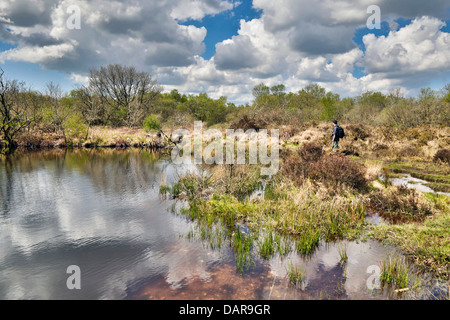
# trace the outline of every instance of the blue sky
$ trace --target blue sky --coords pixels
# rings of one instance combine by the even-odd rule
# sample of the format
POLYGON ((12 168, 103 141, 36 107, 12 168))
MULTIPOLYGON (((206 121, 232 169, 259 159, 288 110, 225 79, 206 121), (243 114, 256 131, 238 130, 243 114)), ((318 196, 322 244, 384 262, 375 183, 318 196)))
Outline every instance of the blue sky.
POLYGON ((227 11, 211 16, 205 16, 201 21, 189 20, 181 23, 185 25, 193 25, 199 27, 205 27, 208 31, 204 42, 206 46, 206 50, 201 56, 206 59, 209 59, 215 55, 215 45, 238 34, 241 19, 248 21, 254 19, 260 18, 262 12, 253 8, 251 1, 244 1, 231 11, 227 11))
POLYGON ((368 90, 386 92, 400 86, 408 96, 416 94, 421 87, 441 88, 450 81, 450 4, 442 0, 419 1, 415 0, 399 0, 394 3, 387 0, 373 0, 380 6, 382 22, 380 30, 369 30, 366 26, 367 15, 365 1, 344 0, 338 4, 328 1, 286 0, 273 1, 263 0, 168 0, 162 3, 139 0, 110 1, 102 0, 77 1, 37 0, 32 3, 22 0, 6 0, 0 12, 0 63, 9 78, 21 79, 34 89, 44 90, 47 82, 57 83, 66 91, 85 83, 90 68, 111 63, 133 65, 152 74, 167 91, 175 88, 184 93, 206 92, 212 97, 227 96, 232 102, 243 103, 251 101, 251 88, 262 82, 271 85, 284 83, 290 91, 296 91, 309 84, 315 82, 343 96, 354 96, 368 90), (69 30, 66 26, 68 4, 78 5, 80 9, 81 30, 69 30), (362 38, 370 34, 376 37, 366 37, 367 49, 362 38))

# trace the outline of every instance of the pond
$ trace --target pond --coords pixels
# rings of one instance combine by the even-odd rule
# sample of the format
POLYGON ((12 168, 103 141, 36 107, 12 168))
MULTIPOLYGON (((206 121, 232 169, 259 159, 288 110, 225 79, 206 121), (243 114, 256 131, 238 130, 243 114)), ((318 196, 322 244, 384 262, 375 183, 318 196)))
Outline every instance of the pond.
POLYGON ((450 192, 437 192, 428 186, 427 187, 428 182, 424 180, 413 177, 409 174, 404 174, 399 177, 395 178, 390 178, 389 181, 392 185, 399 186, 405 186, 410 189, 415 189, 422 192, 431 193, 441 194, 443 195, 450 196, 450 192))
POLYGON ((367 284, 371 274, 368 270, 396 250, 371 241, 345 243, 349 260, 345 266, 340 263, 339 250, 342 243, 322 243, 313 255, 306 257, 292 253, 285 257, 274 256, 269 261, 255 257, 254 266, 242 273, 237 271, 234 253, 226 245, 215 251, 200 241, 187 236, 195 226, 194 222, 175 212, 183 203, 161 198, 158 187, 162 184, 173 184, 183 173, 195 171, 195 167, 185 165, 175 166, 165 156, 141 150, 78 150, 72 151, 55 150, 46 152, 21 153, 0 160, 0 299, 269 299, 322 299, 438 298, 447 293, 441 283, 429 278, 424 289, 411 295, 397 294, 388 289, 370 290, 367 284), (293 263, 305 268, 306 278, 301 289, 291 286, 286 276, 288 266, 293 263), (81 289, 70 290, 67 285, 69 266, 79 266, 81 289))

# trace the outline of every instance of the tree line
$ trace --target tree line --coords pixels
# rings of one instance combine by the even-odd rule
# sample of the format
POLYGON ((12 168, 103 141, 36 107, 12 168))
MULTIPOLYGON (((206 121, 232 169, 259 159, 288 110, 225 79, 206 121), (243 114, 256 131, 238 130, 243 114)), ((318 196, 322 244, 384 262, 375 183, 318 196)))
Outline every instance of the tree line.
POLYGON ((88 84, 76 88, 69 93, 62 92, 60 86, 51 82, 47 84, 44 93, 29 89, 23 82, 8 79, 0 68, 0 149, 4 153, 13 151, 18 145, 18 137, 25 132, 31 134, 36 131, 59 132, 67 144, 74 136, 86 140, 92 126, 131 127, 160 127, 162 124, 177 127, 186 125, 196 120, 206 122, 208 126, 238 123, 245 119, 260 126, 295 124, 305 121, 318 120, 329 121, 334 119, 351 122, 362 122, 378 125, 415 126, 424 124, 437 125, 448 125, 450 121, 450 83, 438 92, 425 87, 416 98, 406 98, 399 88, 386 95, 380 92, 367 91, 359 96, 342 98, 337 94, 326 90, 317 84, 312 84, 296 92, 286 92, 286 87, 282 84, 270 87, 262 83, 253 88, 254 99, 251 104, 237 106, 228 102, 226 97, 214 99, 203 93, 196 95, 181 94, 176 90, 164 93, 156 80, 148 72, 141 72, 132 67, 115 64, 101 67, 90 71, 88 84))
POLYGON ((269 112, 275 109, 277 113, 272 113, 272 121, 281 124, 288 122, 290 117, 304 121, 314 120, 327 121, 337 120, 351 122, 362 122, 373 125, 387 125, 411 127, 421 125, 450 125, 450 83, 439 91, 423 87, 417 97, 406 97, 401 89, 393 89, 387 95, 380 92, 368 91, 356 97, 349 97, 341 98, 339 94, 328 91, 317 84, 310 84, 296 93, 290 92, 286 94, 284 85, 269 87, 262 83, 253 89, 254 100, 253 105, 246 108, 253 111, 253 117, 257 118, 259 113, 262 117, 266 117, 267 113, 260 113, 261 109, 269 112))

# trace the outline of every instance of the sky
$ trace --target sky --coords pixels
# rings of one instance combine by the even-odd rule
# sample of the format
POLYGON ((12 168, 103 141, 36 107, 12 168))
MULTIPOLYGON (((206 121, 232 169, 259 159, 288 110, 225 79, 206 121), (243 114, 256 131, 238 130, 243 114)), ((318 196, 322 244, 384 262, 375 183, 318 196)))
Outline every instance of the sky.
POLYGON ((342 96, 356 96, 367 91, 380 91, 386 94, 399 87, 406 96, 415 96, 423 86, 438 90, 450 82, 450 2, 446 0, 360 0, 356 1, 344 0, 165 0, 159 1, 135 0, 1 0, 0 5, 0 65, 8 78, 21 80, 33 89, 44 91, 47 83, 51 81, 58 84, 67 92, 86 83, 90 69, 117 63, 135 67, 139 70, 149 72, 167 92, 174 89, 186 94, 205 92, 214 99, 225 95, 229 101, 239 104, 252 103, 252 88, 261 83, 269 85, 285 84, 287 91, 295 92, 314 82, 342 96), (369 29, 366 22, 374 13, 367 8, 373 5, 380 7, 381 29, 369 29))

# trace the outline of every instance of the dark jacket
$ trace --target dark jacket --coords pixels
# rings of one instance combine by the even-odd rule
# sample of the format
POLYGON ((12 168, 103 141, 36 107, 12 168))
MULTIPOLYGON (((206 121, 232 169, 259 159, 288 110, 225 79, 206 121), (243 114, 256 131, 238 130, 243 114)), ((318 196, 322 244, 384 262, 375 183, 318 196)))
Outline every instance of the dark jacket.
POLYGON ((334 141, 339 141, 340 139, 338 133, 338 131, 339 125, 335 125, 332 136, 334 136, 334 140, 333 138, 334 141))

